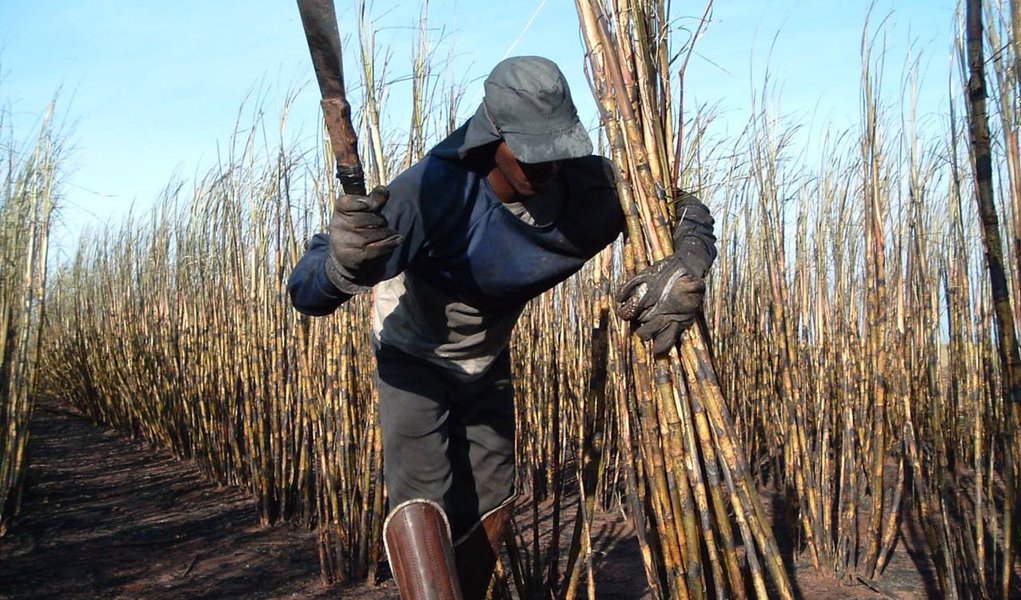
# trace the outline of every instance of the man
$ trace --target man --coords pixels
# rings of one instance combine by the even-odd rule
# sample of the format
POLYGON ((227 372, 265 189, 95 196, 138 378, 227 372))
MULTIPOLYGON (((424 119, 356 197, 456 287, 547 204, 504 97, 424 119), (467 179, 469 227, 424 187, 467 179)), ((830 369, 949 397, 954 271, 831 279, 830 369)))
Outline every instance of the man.
MULTIPOLYGON (((349 298, 375 286, 373 340, 378 362, 381 425, 384 439, 384 477, 392 509, 384 525, 384 539, 391 566, 403 599, 484 599, 507 526, 514 496, 514 409, 508 348, 512 330, 526 302, 567 278, 624 231, 624 224, 610 161, 593 155, 591 141, 580 122, 565 79, 555 63, 539 57, 517 57, 499 63, 486 80, 484 101, 471 119, 385 188, 378 188, 366 197, 344 196, 337 200, 329 234, 316 234, 288 282, 293 305, 304 314, 325 316, 349 298)), ((649 268, 621 289, 619 314, 638 325, 638 333, 660 353, 672 347, 700 308, 704 293, 703 278, 715 254, 712 220, 704 205, 689 196, 674 238, 679 252, 649 268)))

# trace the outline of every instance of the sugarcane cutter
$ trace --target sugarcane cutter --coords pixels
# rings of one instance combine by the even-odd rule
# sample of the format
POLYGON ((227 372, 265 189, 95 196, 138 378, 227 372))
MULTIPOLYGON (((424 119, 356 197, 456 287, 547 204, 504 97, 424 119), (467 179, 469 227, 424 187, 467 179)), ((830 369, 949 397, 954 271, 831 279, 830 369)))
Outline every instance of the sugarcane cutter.
POLYGON ((333 153, 336 159, 337 176, 345 193, 364 196, 366 191, 363 170, 357 147, 357 135, 352 125, 350 105, 346 97, 339 32, 333 0, 296 0, 300 14, 322 98, 321 105, 333 153))
MULTIPOLYGON (((389 562, 403 600, 463 600, 458 579, 449 523, 443 508, 433 501, 405 502, 391 511, 384 525, 384 542, 389 562)), ((357 148, 357 136, 351 121, 351 107, 346 97, 342 64, 342 55, 339 32, 333 0, 296 0, 300 14, 322 98, 321 105, 332 149, 336 159, 337 176, 346 195, 365 196, 366 190, 363 171, 357 148)))

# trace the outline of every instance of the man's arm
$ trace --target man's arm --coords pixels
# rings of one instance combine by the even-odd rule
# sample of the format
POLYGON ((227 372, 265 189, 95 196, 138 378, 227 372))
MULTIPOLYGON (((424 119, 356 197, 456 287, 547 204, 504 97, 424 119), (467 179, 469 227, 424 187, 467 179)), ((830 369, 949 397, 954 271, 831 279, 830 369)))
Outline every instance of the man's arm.
POLYGON ((319 233, 310 240, 306 252, 292 272, 287 285, 292 304, 298 311, 311 316, 328 315, 351 297, 368 290, 377 283, 400 274, 423 245, 425 234, 421 219, 419 182, 422 167, 417 165, 395 178, 387 188, 377 188, 367 196, 344 195, 337 199, 328 233, 319 233))
POLYGON ((288 285, 292 304, 298 311, 311 316, 323 316, 331 313, 344 302, 353 296, 366 291, 381 280, 394 276, 398 272, 388 272, 388 264, 396 249, 405 239, 390 226, 382 211, 388 201, 389 193, 385 187, 377 187, 367 196, 345 194, 336 200, 328 234, 317 234, 310 241, 305 254, 292 273, 288 285))
POLYGON ((298 311, 311 316, 323 316, 331 313, 349 298, 367 290, 386 277, 386 265, 394 251, 403 241, 402 236, 392 229, 381 212, 389 197, 387 189, 379 186, 367 196, 345 194, 336 200, 328 234, 318 234, 312 238, 304 255, 290 276, 288 286, 292 304, 298 311))
POLYGON ((353 295, 341 292, 328 277, 326 267, 330 254, 329 234, 321 233, 312 237, 308 243, 306 252, 292 271, 288 281, 288 290, 292 304, 300 313, 310 316, 324 316, 332 313, 353 295))

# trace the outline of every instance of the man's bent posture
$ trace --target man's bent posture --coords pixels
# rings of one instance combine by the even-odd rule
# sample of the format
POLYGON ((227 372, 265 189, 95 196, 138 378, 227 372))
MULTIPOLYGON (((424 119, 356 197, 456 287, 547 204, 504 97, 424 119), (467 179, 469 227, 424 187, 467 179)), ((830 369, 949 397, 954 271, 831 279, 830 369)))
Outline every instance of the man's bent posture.
MULTIPOLYGON (((486 80, 484 100, 472 118, 384 188, 377 188, 366 197, 346 195, 337 199, 329 233, 316 235, 290 277, 289 290, 294 307, 307 315, 327 315, 351 297, 376 286, 372 337, 377 358, 387 493, 392 507, 384 526, 384 542, 402 599, 484 599, 510 518, 515 491, 514 408, 509 353, 511 330, 527 302, 570 276, 621 233, 624 226, 611 163, 592 153, 591 141, 579 120, 565 79, 555 63, 539 57, 517 57, 499 63, 486 80)), ((637 332, 660 352, 670 349, 701 308, 704 292, 703 278, 715 256, 713 222, 706 207, 689 195, 678 212, 684 215, 675 231, 676 254, 655 264, 621 289, 619 314, 639 326, 637 332)))

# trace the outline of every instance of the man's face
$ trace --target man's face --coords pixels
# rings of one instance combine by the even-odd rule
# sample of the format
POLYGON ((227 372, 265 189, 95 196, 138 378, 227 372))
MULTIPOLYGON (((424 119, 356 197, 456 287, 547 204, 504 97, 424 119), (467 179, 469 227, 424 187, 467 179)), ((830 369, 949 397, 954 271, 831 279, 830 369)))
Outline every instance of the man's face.
POLYGON ((560 161, 540 163, 521 163, 514 156, 505 141, 501 141, 496 151, 495 158, 496 165, 510 185, 519 196, 528 197, 533 195, 552 183, 560 172, 560 161))

